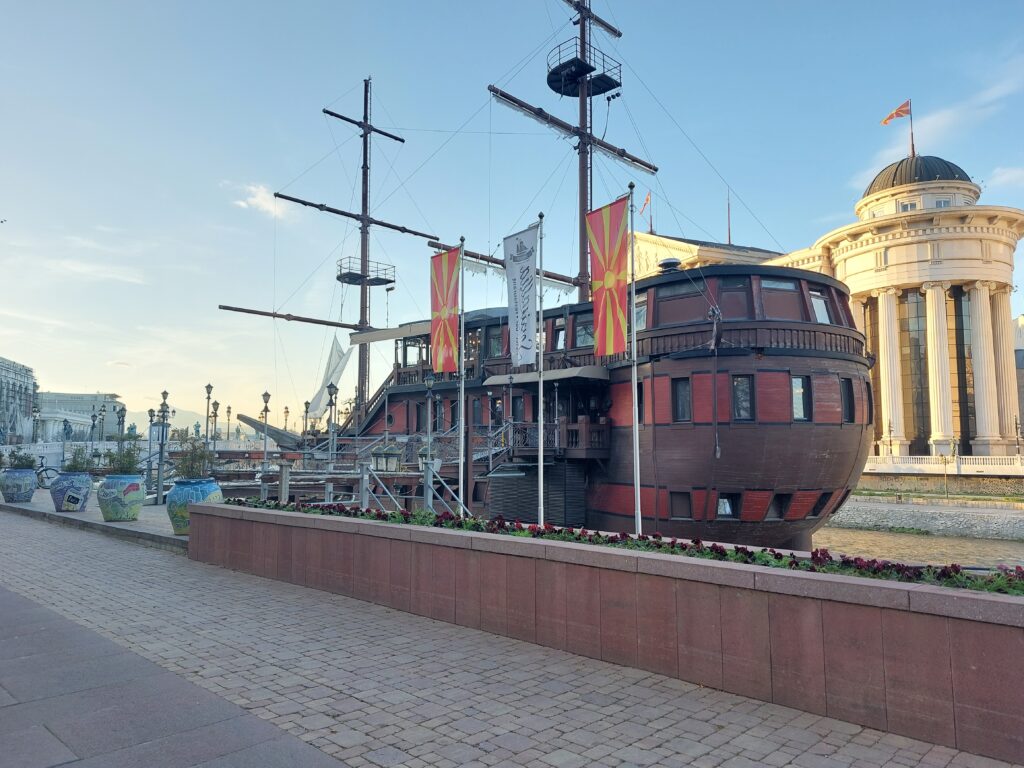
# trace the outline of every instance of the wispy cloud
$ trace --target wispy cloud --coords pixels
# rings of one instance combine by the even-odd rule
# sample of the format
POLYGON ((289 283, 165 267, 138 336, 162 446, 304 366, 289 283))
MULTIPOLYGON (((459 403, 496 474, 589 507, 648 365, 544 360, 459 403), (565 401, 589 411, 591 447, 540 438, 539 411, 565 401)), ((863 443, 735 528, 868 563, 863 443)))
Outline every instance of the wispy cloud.
POLYGON ((130 268, 118 267, 68 258, 42 261, 39 265, 57 274, 70 275, 89 280, 121 282, 131 284, 142 285, 147 282, 137 270, 130 268))
POLYGON ((244 197, 231 201, 235 206, 245 209, 253 209, 276 219, 281 219, 285 218, 287 208, 279 205, 272 192, 268 187, 262 184, 234 184, 229 182, 221 185, 227 186, 242 193, 244 197))
POLYGON ((109 360, 111 361, 106 361, 106 365, 112 367, 119 367, 130 368, 134 365, 126 361, 118 360, 109 360))
POLYGON ((8 309, 0 309, 0 317, 4 317, 36 325, 47 326, 61 328, 67 328, 71 327, 71 323, 57 318, 50 315, 40 315, 8 309))
MULTIPOLYGON (((916 144, 933 147, 942 145, 961 133, 983 122, 1002 109, 1004 100, 1024 89, 1024 55, 1014 55, 994 69, 994 78, 988 82, 980 84, 977 92, 949 106, 932 112, 916 115, 914 123, 916 144)), ((856 190, 865 188, 881 168, 908 155, 908 142, 906 129, 894 131, 889 143, 875 154, 869 165, 853 176, 848 185, 856 190)))
POLYGON ((1024 186, 1024 167, 1003 167, 1001 166, 994 169, 987 180, 987 186, 992 187, 1009 187, 1024 186))

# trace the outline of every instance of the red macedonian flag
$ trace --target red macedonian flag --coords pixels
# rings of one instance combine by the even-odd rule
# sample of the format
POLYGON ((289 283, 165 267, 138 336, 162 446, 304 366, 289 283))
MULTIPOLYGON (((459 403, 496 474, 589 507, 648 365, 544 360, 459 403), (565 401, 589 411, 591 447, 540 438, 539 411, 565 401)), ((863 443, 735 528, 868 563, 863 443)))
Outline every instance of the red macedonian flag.
POLYGON ((431 345, 433 369, 435 373, 458 372, 459 335, 459 248, 454 249, 431 256, 431 345))
POLYGON ((628 219, 627 212, 628 196, 586 214, 587 231, 591 254, 592 294, 594 317, 595 355, 610 355, 627 351, 628 285, 629 279, 627 243, 628 219))
POLYGON ((889 114, 886 118, 881 121, 881 125, 886 125, 894 119, 909 116, 911 113, 911 101, 907 100, 889 114))

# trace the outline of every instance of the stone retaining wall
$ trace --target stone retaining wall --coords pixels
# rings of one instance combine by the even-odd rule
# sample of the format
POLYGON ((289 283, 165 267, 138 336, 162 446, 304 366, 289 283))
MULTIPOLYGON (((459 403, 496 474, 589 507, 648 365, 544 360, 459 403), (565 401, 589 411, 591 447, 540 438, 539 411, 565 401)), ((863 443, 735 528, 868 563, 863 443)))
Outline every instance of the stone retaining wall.
POLYGON ((337 593, 440 620, 657 673, 858 724, 1009 761, 1024 763, 1024 599, 924 586, 802 572, 542 540, 217 505, 191 505, 190 558, 337 593))
POLYGON ((857 489, 880 491, 889 491, 909 493, 944 493, 948 487, 948 492, 957 495, 1024 496, 1024 477, 1009 477, 962 475, 950 474, 944 479, 942 475, 908 474, 888 474, 871 472, 862 474, 857 485, 857 489))
POLYGON ((868 499, 850 500, 828 520, 827 525, 832 527, 868 530, 886 530, 893 527, 914 528, 943 536, 960 536, 972 538, 1014 540, 1024 540, 1024 511, 1014 510, 969 509, 948 507, 885 503, 873 503, 868 499))

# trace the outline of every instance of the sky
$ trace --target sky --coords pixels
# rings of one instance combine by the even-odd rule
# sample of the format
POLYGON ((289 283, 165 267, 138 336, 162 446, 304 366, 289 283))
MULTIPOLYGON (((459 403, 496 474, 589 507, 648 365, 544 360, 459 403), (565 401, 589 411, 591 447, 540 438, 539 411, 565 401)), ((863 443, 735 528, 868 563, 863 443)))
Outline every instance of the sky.
MULTIPOLYGON (((544 211, 546 267, 575 274, 577 180, 573 141, 487 98, 492 83, 571 122, 577 105, 546 88, 546 55, 577 32, 563 0, 503 3, 466 0, 170 3, 94 2, 29 3, 0 0, 0 244, 0 355, 33 367, 42 391, 117 392, 135 412, 156 406, 165 388, 177 409, 204 412, 207 382, 223 408, 255 416, 270 391, 271 423, 282 424, 284 405, 299 413, 318 385, 334 331, 217 310, 224 304, 356 322, 359 293, 334 281, 336 260, 360 253, 355 222, 273 199, 274 191, 358 211, 360 148, 357 128, 322 115, 323 107, 358 118, 364 77, 373 77, 373 124, 406 138, 404 145, 379 137, 373 142, 371 215, 489 253, 544 211)), ((917 151, 955 161, 983 188, 981 202, 1024 208, 1024 3, 1010 0, 891 2, 594 0, 593 9, 624 31, 618 40, 598 32, 595 45, 624 64, 622 98, 593 102, 595 132, 660 167, 655 178, 598 155, 594 167, 594 203, 612 200, 634 180, 641 196, 652 191, 654 226, 660 234, 725 241, 727 187, 732 190, 732 242, 783 251, 807 247, 827 231, 854 221, 853 206, 876 171, 907 154, 907 119, 880 126, 886 113, 912 97, 917 151)), ((376 228, 371 238, 371 259, 397 266, 396 291, 373 290, 371 323, 379 327, 427 317, 428 246, 420 238, 376 228)), ((495 275, 473 275, 467 286, 468 309, 504 303, 504 283, 495 275)), ((372 390, 390 368, 394 347, 387 341, 372 348, 372 390)), ((354 393, 354 369, 341 384, 343 398, 354 393)), ((1013 294, 1014 313, 1024 313, 1022 294, 1013 294)))

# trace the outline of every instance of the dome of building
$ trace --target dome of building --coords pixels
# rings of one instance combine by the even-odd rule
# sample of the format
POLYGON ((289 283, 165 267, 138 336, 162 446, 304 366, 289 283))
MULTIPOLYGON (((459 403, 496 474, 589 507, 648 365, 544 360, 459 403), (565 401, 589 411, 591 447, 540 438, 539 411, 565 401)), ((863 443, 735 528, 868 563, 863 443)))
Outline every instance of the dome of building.
POLYGON ((960 181, 971 182, 969 175, 958 166, 939 157, 915 155, 911 157, 904 158, 886 167, 878 173, 864 193, 864 197, 892 188, 904 185, 932 181, 960 181))

